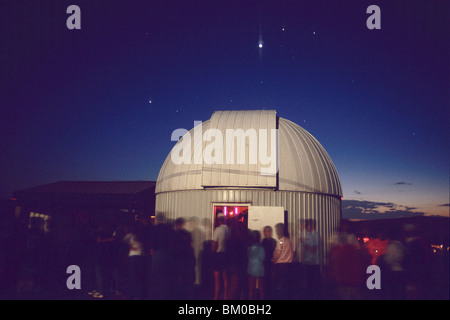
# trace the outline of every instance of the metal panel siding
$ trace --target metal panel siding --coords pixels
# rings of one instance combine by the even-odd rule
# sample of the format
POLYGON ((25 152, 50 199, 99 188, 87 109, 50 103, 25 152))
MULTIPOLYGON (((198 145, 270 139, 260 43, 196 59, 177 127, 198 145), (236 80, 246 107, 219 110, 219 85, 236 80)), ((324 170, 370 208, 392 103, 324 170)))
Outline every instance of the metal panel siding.
MULTIPOLYGON (((211 239, 213 218, 213 203, 249 203, 256 206, 283 206, 287 212, 289 232, 296 251, 297 258, 300 258, 300 221, 306 219, 314 219, 316 223, 316 229, 319 233, 321 239, 319 248, 321 263, 326 264, 328 260, 328 254, 330 247, 329 243, 333 234, 337 230, 341 216, 341 202, 340 198, 328 195, 320 194, 284 191, 257 190, 253 189, 249 190, 225 190, 216 189, 212 190, 194 190, 160 193, 156 195, 156 212, 165 213, 168 219, 197 217, 199 225, 206 218, 209 224, 199 243, 211 239)), ((202 248, 195 248, 197 253, 202 248)))

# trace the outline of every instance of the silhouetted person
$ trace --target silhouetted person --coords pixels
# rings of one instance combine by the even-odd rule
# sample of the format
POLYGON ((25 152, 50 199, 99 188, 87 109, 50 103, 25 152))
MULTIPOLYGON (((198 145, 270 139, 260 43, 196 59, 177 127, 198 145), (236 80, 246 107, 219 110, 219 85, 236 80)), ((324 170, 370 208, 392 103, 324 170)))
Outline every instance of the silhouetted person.
POLYGON ((93 296, 95 298, 103 298, 105 294, 109 294, 112 286, 113 277, 112 276, 112 268, 114 253, 114 243, 116 240, 113 234, 113 228, 109 224, 104 224, 99 227, 99 232, 97 238, 97 245, 95 257, 96 264, 95 268, 96 270, 96 291, 93 296))
POLYGON ((46 246, 47 245, 45 235, 40 225, 40 218, 30 218, 30 226, 26 238, 26 245, 21 266, 21 280, 19 284, 18 290, 20 294, 24 294, 23 298, 38 298, 43 289, 44 280, 43 277, 46 273, 46 258, 45 254, 47 249, 46 246))
POLYGON ((305 274, 306 290, 307 295, 308 293, 308 298, 313 299, 317 299, 321 297, 321 289, 322 285, 321 280, 320 264, 319 249, 319 235, 315 229, 315 221, 310 219, 305 221, 305 228, 303 235, 301 239, 302 257, 303 269, 305 274))
POLYGON ((145 294, 145 298, 151 299, 152 295, 152 288, 153 276, 152 272, 153 260, 152 244, 153 238, 153 226, 148 216, 139 214, 135 220, 135 226, 138 226, 136 231, 137 233, 137 237, 142 245, 143 254, 145 262, 145 281, 144 279, 141 281, 145 282, 144 288, 145 294))
POLYGON ((277 244, 277 242, 272 236, 273 231, 271 226, 266 226, 263 230, 264 235, 264 239, 262 240, 261 244, 264 249, 265 253, 264 264, 264 270, 265 270, 263 279, 264 285, 263 283, 264 295, 265 299, 270 299, 272 296, 272 284, 273 264, 272 260, 273 254, 277 244))
POLYGON ((403 243, 401 234, 399 230, 392 230, 390 237, 391 239, 388 244, 384 255, 380 257, 380 263, 382 266, 382 291, 384 299, 395 300, 402 300, 406 298, 406 282, 404 265, 405 253, 406 248, 403 243))
POLYGON ((247 269, 248 281, 248 296, 249 300, 253 300, 254 296, 253 295, 255 290, 259 290, 259 296, 260 300, 264 300, 264 288, 263 279, 265 272, 264 264, 265 256, 265 251, 260 242, 261 240, 261 236, 260 231, 254 230, 251 232, 251 236, 250 243, 248 249, 248 265, 247 269))
POLYGON ((243 224, 239 222, 237 217, 227 219, 227 223, 230 231, 226 247, 226 261, 224 274, 228 284, 226 293, 224 295, 224 299, 229 300, 236 300, 240 299, 247 281, 246 273, 247 259, 247 229, 243 224))
POLYGON ((0 210, 0 213, 4 219, 3 223, 0 223, 0 300, 9 300, 15 298, 15 289, 17 281, 17 271, 18 267, 17 262, 17 254, 22 250, 18 245, 19 239, 17 238, 19 235, 16 228, 16 224, 12 212, 4 211, 0 210))
POLYGON ((420 234, 419 227, 415 224, 407 224, 403 226, 404 232, 404 238, 405 252, 404 265, 406 284, 406 290, 407 298, 415 300, 427 298, 427 295, 430 291, 431 278, 430 271, 431 273, 430 264, 431 258, 430 256, 431 252, 429 244, 428 245, 420 234))
POLYGON ((200 273, 201 286, 200 287, 203 294, 202 299, 208 299, 214 296, 215 283, 214 274, 214 256, 215 252, 213 252, 212 245, 212 240, 205 240, 202 245, 202 249, 199 254, 199 260, 201 264, 200 273))
POLYGON ((183 218, 179 218, 175 221, 174 244, 173 248, 174 252, 174 270, 176 294, 175 299, 188 299, 192 298, 192 291, 195 278, 195 260, 194 251, 192 245, 192 235, 184 228, 185 222, 183 218))
POLYGON ((173 285, 174 281, 173 248, 173 233, 174 231, 166 220, 164 213, 157 213, 155 221, 155 225, 153 229, 152 239, 153 259, 153 299, 170 299, 172 296, 173 285))
POLYGON ((84 211, 80 211, 76 213, 76 220, 72 232, 70 252, 71 252, 71 263, 79 266, 83 273, 81 280, 81 290, 86 293, 95 289, 96 284, 95 281, 95 267, 94 260, 96 252, 96 232, 90 223, 89 218, 89 213, 84 211))

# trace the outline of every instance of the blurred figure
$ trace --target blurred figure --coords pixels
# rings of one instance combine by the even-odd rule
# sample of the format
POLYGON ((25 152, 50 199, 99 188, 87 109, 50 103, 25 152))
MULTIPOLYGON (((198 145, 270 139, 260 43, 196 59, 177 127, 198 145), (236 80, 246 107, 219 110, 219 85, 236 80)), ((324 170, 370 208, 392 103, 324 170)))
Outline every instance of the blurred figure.
POLYGON ((23 299, 38 298, 43 291, 45 282, 44 278, 48 270, 46 266, 47 260, 46 254, 47 246, 47 240, 44 232, 41 226, 41 222, 39 218, 30 218, 29 228, 25 237, 26 244, 23 252, 21 252, 22 258, 19 265, 19 270, 20 278, 18 282, 17 289, 19 297, 23 299))
POLYGON ((127 297, 130 299, 139 300, 144 299, 145 295, 146 274, 145 270, 146 264, 145 265, 144 249, 143 242, 138 237, 138 233, 137 226, 134 226, 129 229, 124 238, 124 241, 128 244, 129 248, 129 252, 127 260, 127 266, 128 284, 127 297))
POLYGON ((139 212, 135 212, 135 219, 134 223, 132 227, 134 231, 136 237, 141 244, 143 260, 144 260, 144 278, 142 279, 144 291, 144 299, 151 299, 152 295, 152 274, 153 256, 152 252, 153 230, 153 225, 151 221, 151 217, 148 215, 138 211, 139 212))
POLYGON ((201 261, 200 256, 201 258, 202 243, 205 238, 205 235, 201 228, 198 225, 198 217, 191 217, 188 221, 186 229, 189 231, 192 237, 192 246, 194 250, 195 264, 195 277, 196 275, 195 284, 197 284, 200 282, 201 274, 201 261))
POLYGON ((215 253, 212 248, 212 240, 207 240, 202 243, 202 248, 199 254, 199 261, 201 265, 200 270, 200 281, 201 283, 199 293, 203 294, 199 298, 208 299, 214 296, 215 285, 214 272, 214 255, 215 253))
POLYGON ((261 244, 264 249, 265 253, 264 264, 264 275, 263 279, 264 285, 263 283, 264 295, 265 299, 271 299, 272 289, 272 284, 273 264, 272 260, 274 251, 278 242, 272 237, 273 231, 271 226, 267 226, 263 228, 264 238, 261 243, 261 244))
POLYGON ((3 223, 0 223, 0 300, 12 300, 15 296, 16 290, 18 266, 17 263, 17 256, 19 252, 24 251, 18 246, 19 242, 19 233, 16 227, 16 220, 11 212, 7 210, 4 211, 0 209, 0 215, 4 217, 3 223))
POLYGON ((407 224, 403 226, 405 251, 404 264, 406 284, 406 289, 407 299, 417 300, 426 298, 430 290, 429 286, 431 282, 431 274, 430 276, 431 268, 431 250, 429 250, 429 246, 420 234, 419 226, 415 224, 407 224))
POLYGON ((340 300, 358 300, 362 299, 362 288, 365 284, 366 278, 366 271, 369 264, 368 254, 361 248, 356 238, 350 230, 350 222, 345 220, 341 221, 340 230, 336 237, 334 238, 333 245, 330 252, 329 271, 330 278, 336 288, 336 292, 340 300))
POLYGON ((293 260, 294 253, 293 246, 291 241, 285 232, 283 223, 280 223, 275 226, 275 231, 278 238, 277 244, 273 254, 272 260, 274 264, 273 281, 274 285, 274 289, 276 293, 276 299, 287 299, 291 297, 291 286, 290 281, 292 277, 292 272, 291 267, 293 260))
POLYGON ((227 293, 224 299, 229 300, 237 300, 242 298, 242 295, 247 291, 245 289, 247 285, 246 269, 248 260, 247 254, 248 230, 243 224, 239 222, 237 217, 227 219, 227 223, 229 228, 229 234, 226 246, 226 252, 225 275, 227 282, 227 293))
POLYGON ((201 232, 204 236, 204 241, 208 241, 211 240, 212 233, 211 230, 211 220, 207 218, 202 219, 200 226, 199 227, 199 228, 201 232))
POLYGON ((321 286, 322 288, 321 277, 320 265, 319 256, 319 236, 315 229, 315 221, 311 219, 305 220, 305 228, 301 240, 301 244, 302 260, 305 279, 306 289, 307 298, 312 299, 316 299, 320 298, 321 294, 321 286))
POLYGON ((387 246, 385 254, 379 258, 377 262, 381 269, 383 279, 382 286, 382 298, 390 300, 402 300, 406 298, 406 282, 404 268, 405 247, 401 240, 401 236, 398 230, 393 230, 390 237, 391 239, 387 246))
POLYGON ((253 294, 255 290, 259 290, 259 296, 260 300, 264 300, 264 292, 263 279, 265 271, 264 269, 265 253, 264 249, 260 243, 261 239, 261 235, 259 231, 253 230, 251 233, 251 237, 249 246, 248 251, 248 265, 247 269, 248 279, 248 296, 249 300, 253 300, 253 294))
POLYGON ((81 290, 85 293, 92 292, 96 287, 95 278, 96 280, 94 260, 96 247, 96 230, 91 226, 88 212, 84 211, 78 211, 76 214, 76 220, 73 225, 70 248, 73 264, 78 265, 83 272, 83 276, 81 279, 81 290))
POLYGON ((173 247, 174 231, 167 221, 164 213, 158 213, 155 218, 155 225, 153 229, 152 239, 153 261, 153 298, 156 299, 166 300, 171 298, 174 279, 174 264, 173 247))
POLYGON ((174 269, 176 293, 174 298, 186 300, 192 298, 192 291, 195 278, 195 261, 194 252, 192 246, 192 238, 190 233, 184 228, 185 224, 185 220, 182 218, 177 218, 175 222, 174 243, 174 269))
POLYGON ((347 220, 342 220, 339 227, 339 231, 333 235, 330 242, 331 246, 335 246, 341 244, 347 244, 352 245, 356 248, 360 249, 360 245, 358 241, 356 236, 351 231, 351 222, 347 220))
POLYGON ((229 227, 225 223, 225 219, 223 214, 218 214, 217 217, 218 225, 214 231, 212 240, 213 240, 211 249, 214 254, 213 260, 213 266, 215 286, 214 295, 214 300, 218 300, 223 281, 224 300, 228 299, 227 298, 228 288, 228 280, 225 272, 226 258, 227 248, 226 247, 230 232, 229 227))
POLYGON ((115 239, 113 235, 114 230, 110 224, 104 224, 99 227, 99 232, 97 238, 96 265, 95 264, 96 276, 96 290, 93 294, 93 298, 103 299, 105 294, 109 294, 112 286, 113 281, 112 270, 113 266, 114 246, 115 239))

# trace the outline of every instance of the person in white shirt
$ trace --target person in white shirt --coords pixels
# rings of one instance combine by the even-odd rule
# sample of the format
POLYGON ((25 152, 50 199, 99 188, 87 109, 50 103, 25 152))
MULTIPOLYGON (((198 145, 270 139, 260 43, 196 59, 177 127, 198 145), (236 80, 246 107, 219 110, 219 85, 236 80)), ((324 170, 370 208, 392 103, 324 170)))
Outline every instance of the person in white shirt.
POLYGON ((227 249, 226 247, 230 232, 229 227, 225 223, 225 218, 223 214, 217 214, 217 220, 219 224, 214 231, 212 239, 213 263, 213 267, 215 283, 214 300, 218 300, 221 288, 221 283, 223 279, 224 299, 225 301, 227 298, 228 284, 228 280, 226 276, 225 268, 226 262, 226 255, 227 249))

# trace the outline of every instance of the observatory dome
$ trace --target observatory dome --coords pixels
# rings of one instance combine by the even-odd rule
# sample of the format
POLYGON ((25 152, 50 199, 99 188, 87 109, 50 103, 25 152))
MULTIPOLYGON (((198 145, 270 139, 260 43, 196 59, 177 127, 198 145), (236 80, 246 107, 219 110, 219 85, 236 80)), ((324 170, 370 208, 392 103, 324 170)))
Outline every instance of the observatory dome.
MULTIPOLYGON (((286 191, 317 193, 340 197, 342 196, 342 190, 337 171, 329 155, 319 142, 307 131, 293 122, 277 116, 276 111, 264 110, 254 110, 250 111, 216 111, 209 120, 202 123, 200 127, 194 128, 187 133, 190 137, 191 147, 190 161, 178 164, 173 162, 170 153, 167 157, 161 169, 157 180, 156 193, 189 190, 201 190, 211 188, 237 188, 242 189, 257 188, 286 191), (209 129, 216 129, 223 133, 223 141, 228 130, 236 131, 241 129, 245 132, 249 129, 253 129, 257 134, 262 130, 269 130, 267 134, 269 137, 271 129, 278 129, 277 158, 278 172, 272 175, 261 175, 261 169, 265 166, 260 163, 250 164, 248 160, 250 155, 249 142, 246 142, 246 161, 240 164, 235 161, 231 164, 225 163, 205 163, 205 161, 196 161, 196 152, 201 155, 210 143, 217 143, 217 139, 209 139, 207 135, 211 135, 209 129), (195 131, 201 132, 200 139, 194 139, 195 131)), ((226 147, 230 145, 231 141, 226 141, 222 143, 226 147)), ((176 143, 180 144, 186 135, 176 143)), ((267 147, 267 154, 270 154, 270 147, 267 147)))

